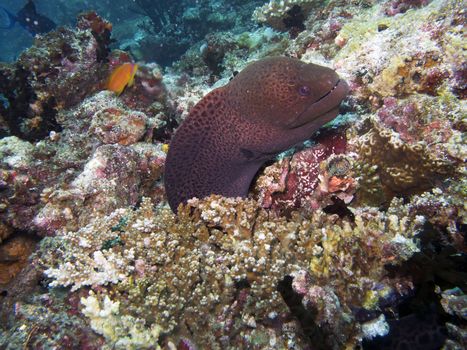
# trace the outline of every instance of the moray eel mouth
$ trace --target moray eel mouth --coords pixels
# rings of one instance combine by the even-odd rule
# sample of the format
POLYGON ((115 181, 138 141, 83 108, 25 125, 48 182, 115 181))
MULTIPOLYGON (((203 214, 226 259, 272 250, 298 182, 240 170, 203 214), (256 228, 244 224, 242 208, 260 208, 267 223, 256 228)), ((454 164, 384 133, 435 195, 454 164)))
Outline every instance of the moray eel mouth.
POLYGON ((335 118, 338 114, 340 104, 349 92, 349 86, 345 81, 337 77, 336 81, 333 87, 322 96, 312 103, 301 113, 295 118, 289 126, 291 128, 297 128, 309 123, 316 123, 316 125, 321 126, 335 118))
POLYGON ((318 99, 315 103, 319 102, 320 101, 328 96, 336 89, 339 84, 340 84, 341 80, 339 79, 332 89, 330 90, 324 95, 318 99))

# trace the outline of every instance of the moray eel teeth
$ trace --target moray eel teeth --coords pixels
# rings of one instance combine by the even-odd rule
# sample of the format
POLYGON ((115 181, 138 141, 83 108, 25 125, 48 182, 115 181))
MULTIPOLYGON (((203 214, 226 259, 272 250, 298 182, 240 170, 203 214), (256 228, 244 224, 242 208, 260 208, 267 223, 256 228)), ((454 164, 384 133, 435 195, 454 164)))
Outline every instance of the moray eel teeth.
POLYGON ((271 57, 260 60, 249 65, 226 85, 211 92, 192 108, 189 115, 177 130, 170 144, 166 162, 164 179, 168 201, 171 208, 175 213, 180 204, 194 197, 202 198, 212 194, 219 194, 228 197, 246 196, 253 178, 265 161, 272 158, 279 153, 307 139, 324 124, 335 118, 338 114, 339 105, 348 93, 348 85, 331 69, 313 64, 308 64, 296 59, 284 57, 271 57))

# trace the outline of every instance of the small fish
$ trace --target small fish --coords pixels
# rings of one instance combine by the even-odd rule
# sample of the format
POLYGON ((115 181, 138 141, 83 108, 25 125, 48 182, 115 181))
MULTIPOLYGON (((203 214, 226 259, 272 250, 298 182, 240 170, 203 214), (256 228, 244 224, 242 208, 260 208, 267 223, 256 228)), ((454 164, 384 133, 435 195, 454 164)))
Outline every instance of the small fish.
POLYGON ((52 20, 45 16, 37 13, 35 5, 32 0, 28 0, 25 6, 15 15, 5 8, 0 6, 0 10, 1 8, 7 15, 9 20, 9 24, 5 27, 0 27, 0 29, 9 29, 13 27, 17 23, 31 34, 34 36, 38 34, 46 33, 56 28, 56 24, 52 20))
POLYGON ((113 70, 108 80, 107 85, 107 90, 114 91, 118 96, 122 93, 126 86, 132 86, 134 82, 134 78, 138 68, 138 65, 133 63, 124 63, 113 70))

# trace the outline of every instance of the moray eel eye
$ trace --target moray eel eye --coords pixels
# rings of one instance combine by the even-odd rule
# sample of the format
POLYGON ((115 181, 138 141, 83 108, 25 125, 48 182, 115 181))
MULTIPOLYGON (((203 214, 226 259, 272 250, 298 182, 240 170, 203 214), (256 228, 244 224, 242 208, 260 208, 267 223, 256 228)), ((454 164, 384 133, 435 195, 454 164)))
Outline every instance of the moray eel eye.
POLYGON ((310 87, 309 87, 305 85, 304 85, 300 87, 298 91, 301 96, 307 96, 309 95, 311 91, 310 87))

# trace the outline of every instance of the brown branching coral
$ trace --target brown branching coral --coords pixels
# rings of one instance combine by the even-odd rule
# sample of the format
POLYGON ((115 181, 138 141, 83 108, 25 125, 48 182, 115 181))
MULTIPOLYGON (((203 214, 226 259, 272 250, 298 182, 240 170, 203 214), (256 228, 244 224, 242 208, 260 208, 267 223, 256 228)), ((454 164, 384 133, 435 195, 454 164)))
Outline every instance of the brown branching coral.
MULTIPOLYGON (((350 323, 353 307, 378 309, 378 300, 396 287, 386 276, 384 264, 399 264, 418 250, 415 238, 423 219, 410 215, 398 201, 392 210, 400 215, 386 215, 375 210, 360 210, 355 213, 355 223, 319 211, 307 219, 296 213, 289 220, 259 207, 255 201, 211 196, 204 200, 193 199, 185 206, 180 206, 178 217, 174 217, 167 208, 153 209, 150 201, 145 199, 137 212, 130 209, 116 210, 111 216, 98 218, 85 227, 57 238, 62 246, 58 254, 48 251, 42 252, 42 261, 48 269, 45 273, 54 279, 52 285, 72 286, 72 291, 89 285, 96 293, 82 300, 88 306, 100 302, 102 307, 107 294, 111 296, 107 304, 115 306, 111 322, 116 322, 114 317, 130 316, 144 321, 148 330, 157 325, 170 341, 176 341, 179 336, 187 337, 203 348, 232 348, 245 339, 262 338, 273 331, 277 344, 272 348, 283 348, 289 340, 284 328, 277 329, 276 324, 286 327, 294 317, 285 300, 300 281, 294 279, 305 274, 311 276, 305 289, 300 290, 307 313, 321 315, 315 320, 320 327, 321 335, 332 349, 356 343, 361 335, 359 323, 350 323), (327 290, 326 295, 332 295, 339 304, 338 314, 331 317, 326 306, 327 297, 313 298, 313 290, 327 290), (295 286, 278 288, 286 278, 293 278, 295 286), (335 333, 343 334, 338 340, 332 340, 335 333)), ((307 341, 297 329, 293 339, 300 344, 307 341)), ((410 289, 410 284, 397 279, 398 288, 410 289)), ((92 319, 93 313, 87 309, 86 314, 92 319)), ((100 325, 107 320, 98 319, 100 325)), ((104 332, 100 326, 95 331, 104 332)), ((115 341, 107 334, 109 342, 115 341)))

